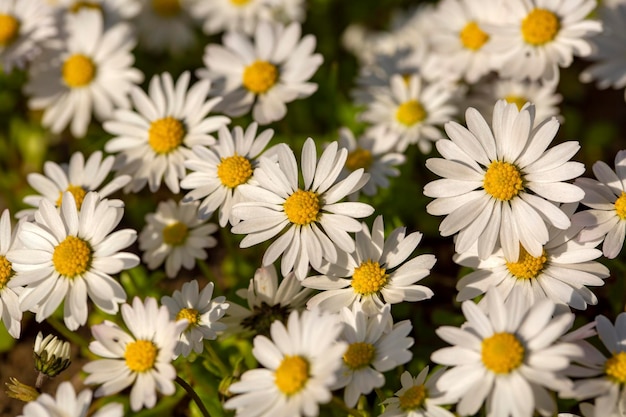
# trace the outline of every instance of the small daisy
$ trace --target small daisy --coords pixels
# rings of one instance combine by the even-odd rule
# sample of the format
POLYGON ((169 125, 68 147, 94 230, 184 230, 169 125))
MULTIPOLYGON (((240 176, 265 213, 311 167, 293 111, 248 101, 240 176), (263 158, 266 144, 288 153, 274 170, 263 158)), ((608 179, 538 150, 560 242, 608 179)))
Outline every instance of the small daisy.
POLYGON ((355 245, 349 233, 359 231, 362 225, 355 219, 369 216, 374 210, 371 206, 358 202, 340 202, 343 198, 362 187, 365 174, 362 169, 356 170, 343 180, 338 179, 347 157, 347 149, 338 149, 338 142, 332 142, 317 160, 315 143, 312 138, 307 138, 302 150, 301 167, 303 182, 299 181, 299 171, 294 152, 286 145, 280 145, 275 149, 278 163, 266 157, 261 157, 258 168, 253 172, 257 185, 243 184, 238 187, 246 201, 233 206, 233 215, 243 220, 231 229, 234 234, 246 234, 240 244, 241 248, 249 247, 272 238, 284 231, 267 249, 263 258, 263 266, 270 265, 282 255, 281 272, 283 276, 294 270, 297 278, 303 280, 311 264, 316 269, 321 267, 324 260, 332 263, 337 261, 338 251, 353 252, 355 245))
POLYGON ((224 315, 229 306, 224 296, 212 298, 214 285, 211 281, 200 292, 197 280, 184 283, 180 291, 176 290, 171 297, 165 295, 161 299, 161 303, 167 307, 170 313, 170 318, 175 321, 186 319, 188 323, 186 328, 181 334, 175 350, 176 355, 181 354, 185 357, 189 356, 192 350, 198 354, 202 353, 204 347, 203 340, 215 340, 218 332, 225 330, 226 325, 219 321, 224 315))
POLYGON ((105 27, 109 27, 123 20, 128 20, 138 15, 141 11, 141 5, 140 0, 91 0, 87 1, 81 0, 58 0, 55 5, 56 9, 62 11, 67 16, 75 15, 84 9, 91 10, 97 10, 103 14, 105 27))
POLYGON ((89 374, 85 380, 85 384, 102 384, 95 392, 95 396, 108 396, 119 392, 132 385, 130 396, 131 409, 136 412, 144 407, 151 408, 156 404, 156 390, 165 395, 174 395, 175 389, 173 381, 176 377, 176 370, 171 363, 180 334, 188 324, 187 320, 170 321, 168 307, 158 305, 154 298, 148 297, 143 302, 136 296, 131 305, 123 304, 121 308, 122 317, 129 333, 110 321, 90 327, 95 340, 90 343, 89 348, 93 354, 106 358, 89 362, 82 369, 89 374))
POLYGON ((270 328, 271 339, 261 335, 255 337, 253 351, 254 356, 263 367, 247 371, 242 376, 240 381, 230 385, 229 390, 236 395, 224 403, 224 409, 236 410, 236 416, 259 416, 268 417, 277 415, 295 417, 305 416, 310 417, 319 415, 319 404, 328 402, 332 399, 331 387, 336 380, 336 373, 341 365, 342 357, 347 347, 346 342, 336 341, 342 328, 336 315, 324 314, 317 311, 305 311, 300 315, 295 311, 290 314, 286 327, 281 321, 275 321, 270 328))
POLYGON ((193 3, 190 10, 193 16, 198 20, 203 22, 202 29, 208 35, 232 31, 241 32, 249 35, 255 32, 258 21, 270 13, 270 4, 271 0, 213 0, 211 1, 197 1, 193 3))
POLYGON ((203 260, 207 258, 206 248, 211 248, 217 246, 217 241, 211 234, 215 233, 219 227, 215 224, 198 219, 198 202, 178 203, 170 199, 159 204, 155 213, 146 214, 146 224, 139 236, 139 249, 143 251, 142 261, 151 269, 156 269, 165 262, 166 275, 170 278, 175 278, 182 266, 188 270, 193 269, 197 258, 203 260))
POLYGON ((356 250, 343 256, 335 263, 328 265, 328 272, 324 275, 305 278, 303 286, 324 291, 311 298, 307 304, 308 308, 318 307, 332 311, 338 311, 343 307, 350 307, 356 302, 361 303, 366 314, 376 314, 383 310, 385 304, 392 304, 407 301, 413 302, 431 298, 434 294, 430 289, 416 283, 428 275, 436 260, 434 255, 419 255, 406 262, 421 240, 423 234, 416 232, 407 235, 404 227, 396 228, 385 241, 383 218, 379 215, 374 222, 371 233, 365 223, 356 237, 356 250))
POLYGON ((193 190, 185 195, 183 201, 190 201, 204 199, 199 208, 199 216, 204 219, 209 218, 219 207, 219 225, 224 228, 229 222, 234 226, 240 220, 232 215, 232 206, 243 200, 238 188, 239 185, 250 182, 253 177, 253 171, 258 165, 257 159, 264 150, 275 132, 271 129, 264 130, 257 138, 257 123, 251 123, 245 131, 239 126, 235 126, 231 133, 226 127, 221 127, 218 133, 218 142, 211 147, 197 146, 193 148, 193 155, 186 159, 184 165, 192 172, 180 181, 181 188, 193 190))
POLYGON ((179 55, 194 45, 196 36, 194 32, 195 23, 192 17, 191 8, 196 3, 202 3, 206 1, 184 0, 141 0, 142 11, 136 18, 136 26, 139 38, 138 46, 150 52, 161 53, 166 51, 172 55, 179 55))
POLYGON ((0 319, 11 336, 16 339, 20 339, 22 312, 19 305, 19 295, 21 291, 21 287, 17 286, 12 278, 16 275, 11 263, 7 258, 7 253, 13 249, 21 246, 17 238, 19 225, 11 230, 11 219, 9 209, 4 209, 0 218, 0 319))
POLYGON ((559 124, 553 117, 533 129, 533 109, 530 105, 519 111, 516 105, 500 99, 494 107, 492 129, 476 109, 470 108, 465 112, 468 129, 455 122, 446 123, 445 129, 450 139, 437 140, 437 149, 443 157, 426 160, 426 167, 443 178, 429 183, 424 188, 424 195, 437 198, 426 207, 430 215, 447 215, 438 228, 443 237, 458 233, 455 242, 456 253, 467 252, 478 241, 478 256, 485 260, 500 246, 507 259, 518 259, 520 244, 534 257, 541 256, 543 248, 549 237, 548 224, 565 231, 570 225, 570 218, 554 203, 579 202, 585 194, 578 186, 564 182, 582 174, 585 170, 583 163, 568 161, 581 148, 576 141, 565 142, 546 150, 556 134, 559 124))
POLYGON ((435 331, 443 340, 453 345, 435 351, 430 359, 439 364, 451 366, 437 381, 437 387, 451 397, 459 398, 456 408, 457 414, 464 416, 476 414, 486 400, 487 417, 513 416, 520 417, 532 417, 534 410, 543 416, 555 415, 556 405, 549 391, 561 391, 571 386, 571 381, 558 374, 568 366, 572 357, 583 353, 577 345, 557 341, 572 325, 574 318, 573 313, 565 313, 552 317, 556 306, 549 300, 541 300, 531 306, 517 297, 505 305, 498 291, 488 291, 486 297, 486 313, 471 301, 465 301, 461 306, 468 323, 460 328, 449 326, 441 326, 435 331))
POLYGON ((157 191, 163 181, 173 193, 180 193, 179 182, 185 175, 184 160, 193 156, 191 147, 195 145, 212 145, 216 140, 210 134, 231 121, 225 116, 207 116, 221 99, 217 98, 205 100, 211 84, 206 80, 198 82, 189 89, 190 73, 184 71, 175 84, 170 74, 156 75, 151 79, 147 95, 139 86, 131 90, 131 97, 135 111, 123 109, 116 110, 111 120, 104 123, 104 129, 115 136, 105 144, 105 151, 112 153, 118 153, 122 166, 119 173, 132 175, 133 181, 126 187, 135 193, 139 191, 148 183, 151 192, 157 191))
POLYGON ((283 119, 287 112, 286 103, 309 96, 317 90, 317 84, 308 82, 323 61, 322 55, 313 53, 316 45, 316 38, 311 34, 301 37, 301 26, 297 22, 285 26, 279 23, 261 22, 257 26, 253 41, 240 32, 228 32, 223 38, 223 45, 210 44, 205 48, 204 63, 207 68, 198 72, 199 76, 213 80, 218 88, 211 94, 224 96, 224 101, 219 104, 218 108, 231 116, 241 116, 248 113, 252 107, 252 116, 255 121, 262 125, 283 119))
POLYGON ((102 13, 91 10, 83 10, 67 22, 68 36, 57 49, 48 49, 34 60, 30 68, 29 82, 25 86, 26 93, 30 95, 29 104, 30 109, 44 109, 42 124, 58 134, 69 125, 72 135, 79 137, 85 136, 93 112, 98 120, 104 120, 111 116, 114 108, 129 108, 128 94, 132 86, 143 81, 142 72, 130 66, 135 62, 131 51, 135 44, 130 25, 120 23, 108 29, 104 30, 102 13))
POLYGON ((114 314, 118 311, 118 304, 127 300, 123 287, 110 276, 138 265, 139 259, 135 254, 119 251, 136 241, 136 231, 129 229, 115 230, 123 216, 123 208, 111 205, 107 199, 101 200, 96 192, 88 192, 79 211, 72 194, 65 191, 59 211, 49 200, 42 200, 33 223, 23 222, 18 237, 25 247, 12 250, 6 256, 16 274, 12 279, 16 285, 27 286, 20 296, 20 306, 23 311, 30 310, 36 313, 36 322, 41 322, 52 314, 67 296, 64 308, 64 321, 69 330, 75 330, 86 323, 88 314, 87 296, 105 313, 114 314))
POLYGON ((611 259, 615 258, 621 252, 626 235, 626 150, 621 150, 615 155, 615 172, 604 161, 597 161, 592 168, 597 180, 589 178, 578 178, 575 183, 584 190, 585 195, 581 202, 590 209, 574 214, 571 221, 577 225, 584 227, 580 234, 580 240, 586 242, 604 238, 602 249, 604 256, 611 259))

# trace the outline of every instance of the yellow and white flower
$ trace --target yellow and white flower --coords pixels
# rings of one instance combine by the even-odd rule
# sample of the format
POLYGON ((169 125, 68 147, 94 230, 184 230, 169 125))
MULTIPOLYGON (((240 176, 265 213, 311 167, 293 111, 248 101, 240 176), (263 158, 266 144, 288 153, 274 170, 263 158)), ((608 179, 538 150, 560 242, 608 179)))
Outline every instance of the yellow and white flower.
POLYGON ((11 336, 17 339, 20 337, 21 329, 22 310, 20 308, 18 297, 22 289, 20 285, 17 285, 13 279, 15 274, 12 264, 7 258, 7 253, 13 249, 21 246, 17 237, 19 225, 12 229, 11 224, 11 218, 9 210, 5 209, 0 217, 0 319, 11 336))
POLYGON ((260 19, 266 19, 271 12, 270 5, 273 0, 213 0, 211 1, 194 1, 191 7, 190 12, 197 20, 202 22, 202 28, 205 33, 209 35, 225 32, 235 31, 244 33, 248 35, 253 34, 260 19))

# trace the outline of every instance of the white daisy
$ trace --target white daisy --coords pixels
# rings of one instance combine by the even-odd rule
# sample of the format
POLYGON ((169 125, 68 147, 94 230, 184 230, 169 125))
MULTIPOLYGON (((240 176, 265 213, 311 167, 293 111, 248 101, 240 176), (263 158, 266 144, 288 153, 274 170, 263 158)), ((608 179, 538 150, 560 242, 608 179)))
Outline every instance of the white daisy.
POLYGON ((253 171, 258 165, 257 159, 272 138, 274 131, 270 129, 265 130, 257 136, 257 123, 251 123, 245 131, 239 126, 235 126, 231 133, 226 127, 221 127, 218 133, 218 143, 209 148, 202 146, 193 146, 193 155, 186 159, 184 164, 191 172, 180 181, 181 188, 193 190, 185 195, 183 201, 203 200, 199 208, 199 216, 204 219, 209 218, 219 207, 219 225, 224 228, 229 222, 234 226, 240 220, 232 215, 232 206, 243 199, 237 186, 250 182, 253 178, 253 171))
POLYGON ((584 196, 583 189, 563 181, 577 177, 584 172, 584 164, 568 161, 581 147, 574 141, 565 142, 546 150, 556 134, 559 124, 553 117, 534 128, 533 106, 524 107, 520 112, 515 104, 500 100, 494 107, 492 129, 476 109, 470 108, 465 112, 468 129, 454 122, 446 123, 445 130, 450 138, 437 141, 437 149, 444 158, 433 158, 426 161, 426 166, 436 174, 445 178, 430 182, 424 188, 424 195, 437 198, 426 207, 430 215, 447 215, 438 228, 442 236, 456 235, 455 246, 457 253, 467 252, 477 240, 479 258, 485 259, 501 246, 507 259, 518 259, 520 243, 532 256, 539 257, 549 237, 548 224, 564 231, 570 226, 570 219, 554 202, 579 202, 584 196))
POLYGON ((215 81, 216 87, 212 94, 224 96, 224 101, 219 104, 218 108, 231 116, 240 116, 248 113, 252 107, 252 118, 260 124, 266 124, 283 119, 287 111, 285 104, 300 98, 305 98, 317 91, 317 84, 308 81, 323 62, 322 55, 313 53, 316 45, 316 38, 311 34, 301 37, 301 26, 297 22, 285 26, 278 23, 260 22, 256 28, 253 41, 242 33, 234 32, 227 33, 223 38, 223 45, 215 44, 207 45, 203 60, 207 68, 198 72, 198 76, 215 81))
POLYGON ((176 377, 176 370, 171 363, 174 356, 174 351, 180 334, 188 324, 187 320, 170 321, 168 307, 158 305, 154 298, 148 297, 143 302, 136 296, 131 305, 123 304, 121 308, 122 317, 129 333, 110 321, 90 327, 95 340, 90 343, 89 348, 92 353, 105 358, 89 362, 82 369, 89 374, 85 380, 85 384, 102 384, 95 392, 95 396, 108 396, 119 392, 132 385, 130 396, 131 409, 136 412, 144 407, 151 408, 156 404, 156 390, 165 395, 172 395, 176 391, 173 381, 176 377))
POLYGON ((270 13, 270 0, 213 0, 211 1, 197 1, 192 4, 190 12, 197 20, 202 21, 202 28, 205 33, 210 35, 213 34, 232 31, 240 32, 250 35, 255 31, 258 21, 270 13))
POLYGON ((596 180, 589 178, 578 178, 575 183, 584 190, 585 195, 581 202, 590 209, 574 214, 571 221, 577 225, 584 227, 580 234, 580 240, 584 242, 593 241, 604 238, 602 249, 604 256, 611 259, 616 257, 621 251, 626 235, 626 150, 620 150, 615 157, 615 172, 604 161, 597 161, 592 167, 596 180))
POLYGON ((187 327, 181 334, 174 353, 178 355, 181 354, 185 357, 189 356, 192 350, 199 355, 204 349, 203 340, 215 340, 218 332, 224 331, 227 325, 219 321, 223 317, 229 306, 224 296, 212 298, 214 285, 211 281, 200 292, 197 280, 192 281, 184 283, 180 291, 176 290, 171 297, 165 295, 161 299, 161 303, 167 307, 170 313, 170 319, 177 321, 183 319, 187 319, 187 327))
POLYGON ((56 9, 62 12, 63 16, 70 16, 79 12, 84 9, 93 10, 97 10, 103 14, 105 27, 109 27, 123 20, 128 20, 138 15, 141 11, 142 6, 139 0, 91 0, 87 1, 81 0, 58 0, 55 4, 56 9))
POLYGON ((11 226, 11 218, 9 210, 5 209, 0 217, 0 319, 11 336, 16 339, 20 339, 22 312, 19 305, 19 301, 18 297, 21 291, 21 287, 15 284, 13 278, 15 274, 11 262, 7 258, 8 252, 21 246, 17 237, 19 225, 12 229, 11 226))
POLYGON ((206 248, 211 248, 217 246, 217 241, 211 234, 215 233, 218 228, 216 224, 207 222, 198 218, 198 202, 185 203, 178 203, 171 199, 158 203, 157 212, 146 214, 146 224, 139 236, 139 249, 143 251, 142 261, 151 269, 156 269, 165 262, 166 275, 170 278, 175 278, 182 266, 189 271, 194 267, 197 259, 203 260, 207 258, 206 248))
POLYGON ((88 314, 87 295, 101 310, 114 315, 118 310, 118 304, 126 300, 124 288, 110 276, 138 265, 139 259, 135 254, 119 251, 136 241, 136 231, 129 229, 115 230, 123 216, 123 208, 111 205, 107 199, 101 200, 96 192, 88 192, 79 211, 72 194, 65 191, 59 211, 49 200, 41 200, 34 223, 24 222, 20 229, 19 238, 25 247, 12 250, 6 256, 16 274, 12 279, 15 285, 27 286, 20 296, 20 306, 23 311, 30 310, 36 312, 36 319, 38 323, 51 315, 64 299, 68 298, 64 305, 64 322, 71 331, 86 323, 88 314))
POLYGON ((393 319, 391 315, 389 305, 385 306, 381 313, 371 316, 366 315, 359 304, 355 303, 351 309, 343 308, 340 312, 340 319, 345 324, 339 339, 348 343, 338 375, 338 379, 334 385, 333 389, 344 388, 344 402, 349 407, 354 407, 362 394, 367 394, 385 384, 385 376, 382 374, 410 361, 413 355, 410 349, 415 340, 407 335, 413 330, 409 320, 405 320, 392 325, 393 319))
POLYGON ((60 133, 69 123, 71 132, 76 137, 83 137, 86 133, 93 112, 98 120, 104 120, 112 115, 114 108, 125 108, 129 106, 128 94, 131 87, 143 80, 142 72, 130 66, 135 62, 131 51, 135 44, 129 24, 119 23, 109 29, 104 30, 102 13, 91 10, 82 10, 74 18, 69 20, 67 26, 68 32, 67 39, 61 42, 58 48, 48 49, 34 60, 30 68, 29 80, 25 87, 26 93, 31 96, 29 100, 29 107, 33 109, 44 109, 42 124, 55 133, 60 133))
POLYGON ((354 171, 344 180, 337 180, 347 158, 347 149, 338 149, 337 142, 332 142, 317 160, 315 142, 309 137, 302 148, 301 168, 303 185, 299 179, 299 171, 294 153, 287 145, 281 144, 275 149, 278 163, 266 157, 260 157, 259 167, 253 172, 257 185, 243 184, 238 187, 246 201, 233 206, 233 215, 243 220, 231 229, 233 233, 246 234, 240 244, 242 249, 273 238, 284 230, 283 234, 268 247, 263 257, 262 266, 270 265, 282 255, 281 272, 283 276, 294 270, 298 279, 303 280, 310 265, 317 269, 321 267, 324 260, 332 263, 337 261, 338 251, 353 252, 355 243, 348 233, 359 231, 362 225, 355 219, 369 216, 374 210, 371 206, 358 202, 340 202, 344 197, 361 188, 367 178, 361 169, 354 171))
POLYGON ((151 79, 147 95, 139 86, 131 90, 131 98, 136 111, 121 109, 115 111, 111 120, 104 123, 104 129, 115 136, 105 144, 105 151, 118 154, 122 165, 120 172, 132 174, 133 180, 127 187, 134 192, 140 191, 147 183, 152 192, 159 190, 162 180, 173 193, 180 193, 179 182, 185 175, 184 160, 193 156, 191 147, 195 145, 211 145, 216 141, 210 134, 231 121, 226 116, 207 116, 221 98, 205 99, 211 84, 206 80, 197 82, 189 89, 190 73, 185 71, 174 84, 170 73, 155 76, 151 79))
POLYGON ((24 67, 27 62, 32 60, 40 51, 43 44, 57 34, 52 9, 41 0, 0 0, 0 69, 6 73, 11 72, 13 66, 24 67))
POLYGON ((191 10, 193 4, 206 1, 184 0, 141 0, 142 12, 136 17, 136 26, 139 38, 139 47, 151 52, 158 53, 167 52, 172 55, 179 55, 193 46, 196 41, 194 31, 195 23, 192 17, 191 10))
POLYGON ((337 380, 335 375, 341 364, 341 358, 347 347, 346 343, 336 340, 341 330, 341 325, 336 315, 323 314, 318 311, 305 311, 300 315, 295 311, 290 314, 286 327, 281 321, 275 321, 270 328, 271 339, 261 335, 255 337, 253 351, 254 356, 263 367, 247 371, 242 375, 241 380, 229 386, 229 390, 236 395, 225 402, 224 409, 236 409, 236 415, 253 417, 278 415, 294 417, 306 416, 313 417, 319 414, 319 404, 329 402, 332 397, 330 386, 337 380))
POLYGON ((475 415, 486 400, 487 417, 513 416, 518 417, 531 417, 535 409, 541 416, 550 416, 556 412, 556 404, 549 391, 560 391, 569 387, 572 382, 558 373, 568 366, 572 357, 582 353, 580 348, 574 344, 556 341, 572 326, 574 316, 571 312, 552 317, 556 306, 549 300, 541 300, 531 306, 519 297, 514 297, 505 305, 498 291, 487 291, 486 298, 487 312, 483 311, 471 301, 465 301, 461 306, 468 323, 460 328, 448 326, 439 327, 436 332, 443 340, 453 345, 435 351, 430 357, 434 362, 452 367, 445 372, 437 382, 437 387, 451 397, 460 398, 455 410, 460 416, 475 415))
POLYGON ((393 304, 405 301, 419 301, 430 298, 434 295, 430 289, 416 283, 428 275, 436 260, 434 255, 419 255, 405 262, 416 248, 422 237, 422 233, 416 232, 406 235, 406 228, 400 227, 394 230, 385 241, 383 218, 379 215, 374 222, 371 233, 365 223, 356 235, 356 250, 348 254, 344 254, 335 262, 328 265, 326 274, 305 278, 303 286, 324 291, 310 298, 307 304, 309 308, 318 307, 332 311, 338 311, 343 307, 350 307, 356 302, 361 303, 366 314, 376 314, 382 310, 385 304, 393 304))

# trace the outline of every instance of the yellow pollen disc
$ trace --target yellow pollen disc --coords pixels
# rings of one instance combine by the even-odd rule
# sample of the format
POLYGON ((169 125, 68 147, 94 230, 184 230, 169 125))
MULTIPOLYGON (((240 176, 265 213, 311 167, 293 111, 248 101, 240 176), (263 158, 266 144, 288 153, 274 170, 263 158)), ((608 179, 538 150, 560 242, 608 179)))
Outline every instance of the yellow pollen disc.
POLYGON ((138 372, 144 372, 153 368, 156 361, 158 350, 156 346, 153 342, 146 340, 138 340, 127 344, 124 357, 127 366, 131 371, 138 372))
POLYGON ((371 165, 373 161, 372 155, 370 151, 362 148, 358 148, 353 151, 349 153, 346 162, 346 166, 349 170, 354 171, 360 168, 368 169, 371 165))
POLYGON ((257 60, 245 68, 243 75, 243 85, 250 91, 256 94, 261 94, 267 92, 276 83, 278 76, 278 70, 276 66, 266 61, 259 61, 257 60))
POLYGON ((399 397, 399 405, 402 410, 406 411, 410 410, 414 410, 422 406, 425 400, 427 395, 427 391, 424 385, 417 385, 410 388, 401 395, 399 397))
POLYGON ((519 279, 531 279, 537 277, 543 269, 546 262, 547 262, 547 258, 545 249, 540 257, 534 257, 527 252, 524 247, 520 245, 519 257, 517 262, 506 262, 506 266, 512 275, 519 279))
POLYGON ((249 160, 245 157, 235 154, 235 155, 221 159, 221 163, 217 166, 217 174, 223 185, 230 188, 234 188, 245 183, 249 180, 253 173, 252 165, 249 160))
POLYGON ((68 10, 72 13, 78 13, 80 10, 85 9, 97 10, 102 11, 100 4, 92 2, 86 1, 76 1, 68 10))
POLYGON ((416 100, 411 100, 401 104, 398 108, 396 112, 396 119, 402 124, 407 126, 411 126, 422 121, 426 118, 426 112, 421 103, 416 100))
POLYGON ((290 222, 297 225, 307 225, 318 220, 320 207, 320 202, 319 198, 315 192, 309 191, 298 190, 288 197, 283 205, 285 213, 290 222))
MULTIPOLYGON (((74 197, 77 209, 80 210, 86 193, 85 189, 83 187, 70 184, 65 191, 69 191, 74 197)), ((56 206, 58 207, 62 204, 63 192, 59 192, 59 197, 56 202, 56 206)))
POLYGON ((159 154, 167 154, 179 147, 183 142, 186 132, 183 123, 175 118, 169 116, 164 118, 158 119, 152 122, 149 129, 148 143, 154 151, 159 154))
POLYGON ((465 26, 460 33, 460 38, 462 43, 465 48, 476 51, 480 49, 489 39, 489 35, 488 35, 479 27, 477 23, 472 21, 465 26))
POLYGON ((517 195, 523 188, 522 176, 518 168, 514 165, 510 163, 501 161, 493 161, 489 166, 485 174, 483 182, 483 186, 486 192, 495 198, 504 201, 508 201, 517 195))
POLYGON ((184 244, 187 238, 188 234, 188 229, 187 225, 181 222, 177 222, 170 224, 164 228, 162 234, 164 243, 165 243, 171 246, 178 246, 184 244))
POLYGON ((4 255, 0 255, 0 291, 4 288, 14 273, 11 262, 7 260, 7 259, 4 255))
POLYGON ((622 192, 620 196, 621 197, 618 197, 614 204, 615 209, 618 216, 621 220, 626 220, 626 192, 622 192))
POLYGON ((275 383, 279 390, 288 396, 299 392, 305 385, 309 377, 309 364, 307 360, 300 356, 292 356, 286 355, 275 372, 275 383))
POLYGON ((198 310, 191 308, 183 308, 176 314, 176 321, 184 319, 187 319, 188 323, 187 330, 191 327, 197 326, 199 322, 199 314, 198 310))
POLYGON ((68 87, 75 88, 83 87, 91 83, 96 74, 96 66, 90 58, 81 54, 74 54, 65 61, 62 68, 62 75, 63 79, 68 87))
POLYGON ((510 333, 497 333, 492 336, 482 341, 482 361, 486 368, 495 373, 502 374, 509 373, 517 368, 522 364, 524 357, 524 348, 516 336, 510 333))
POLYGON ((179 14, 181 10, 180 0, 152 0, 152 7, 155 13, 160 16, 166 18, 175 16, 179 14))
POLYGON ((92 261, 92 250, 89 244, 85 241, 75 236, 67 236, 64 240, 55 247, 52 258, 53 264, 57 272, 64 277, 73 278, 87 271, 92 261))
POLYGON ((540 46, 553 40, 560 29, 560 22, 558 17, 552 12, 548 10, 539 8, 535 8, 522 20, 521 29, 522 35, 526 43, 536 46, 540 46))
POLYGON ((19 33, 20 23, 14 16, 6 14, 0 14, 0 46, 5 46, 11 43, 17 37, 19 33))
POLYGON ((503 98, 509 103, 515 104, 519 110, 523 109, 522 108, 528 101, 525 97, 514 95, 507 95, 507 96, 503 98))
POLYGON ((380 267, 379 263, 369 260, 361 263, 359 266, 355 268, 351 281, 351 285, 356 293, 363 295, 370 295, 378 292, 388 283, 388 276, 385 268, 380 267))
POLYGON ((606 374, 609 379, 616 383, 622 384, 626 383, 626 352, 619 352, 615 354, 605 362, 604 369, 606 374))
POLYGON ((372 344, 363 342, 356 342, 349 345, 347 350, 343 357, 343 361, 350 369, 355 370, 365 367, 371 364, 375 356, 375 348, 372 344))
POLYGON ((249 0, 230 0, 232 4, 236 5, 237 6, 242 6, 247 4, 251 1, 249 0))

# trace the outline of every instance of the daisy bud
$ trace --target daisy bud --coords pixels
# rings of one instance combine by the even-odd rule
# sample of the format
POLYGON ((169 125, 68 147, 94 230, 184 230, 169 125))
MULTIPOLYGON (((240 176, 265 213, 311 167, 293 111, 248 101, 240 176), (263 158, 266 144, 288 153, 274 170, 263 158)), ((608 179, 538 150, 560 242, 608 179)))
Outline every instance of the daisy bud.
POLYGON ((40 331, 36 338, 34 350, 35 369, 48 377, 54 377, 69 367, 71 362, 70 357, 70 347, 69 342, 63 341, 52 335, 47 335, 44 339, 40 331))

